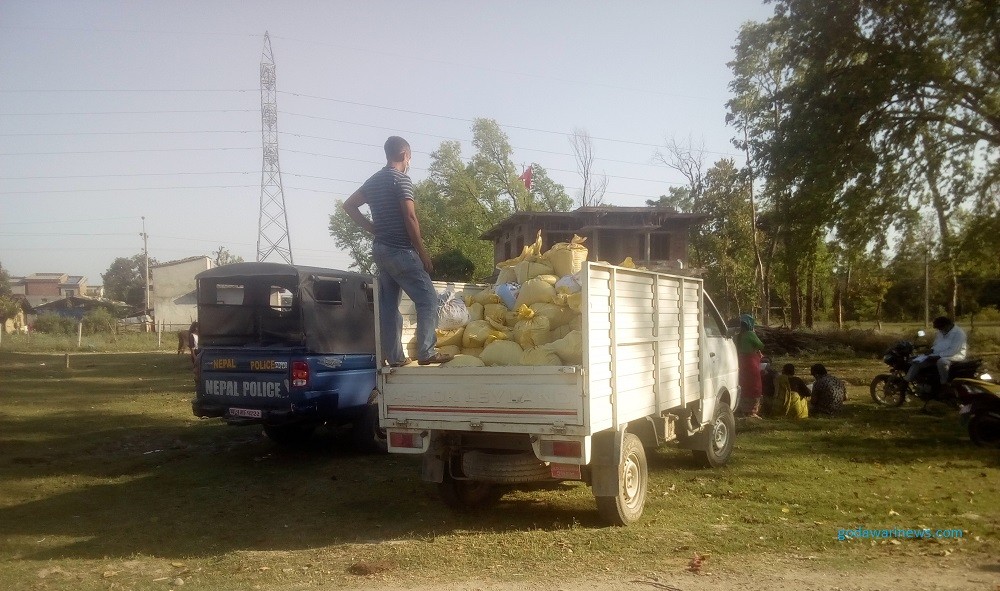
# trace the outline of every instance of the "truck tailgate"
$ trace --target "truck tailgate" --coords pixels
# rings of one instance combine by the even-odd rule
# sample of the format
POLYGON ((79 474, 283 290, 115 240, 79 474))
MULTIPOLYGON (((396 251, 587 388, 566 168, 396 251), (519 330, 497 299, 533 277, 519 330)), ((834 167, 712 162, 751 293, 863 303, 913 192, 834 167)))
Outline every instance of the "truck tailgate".
POLYGON ((580 368, 572 366, 551 366, 535 367, 520 366, 516 367, 406 367, 381 370, 384 383, 381 414, 383 427, 405 426, 410 428, 465 429, 499 432, 522 432, 525 425, 550 426, 538 430, 545 433, 551 429, 562 431, 587 424, 584 393, 585 381, 580 368))
POLYGON ((280 409, 289 407, 289 392, 288 353, 284 351, 270 352, 247 350, 213 350, 205 349, 200 359, 202 376, 199 395, 204 401, 227 406, 273 409, 280 409))

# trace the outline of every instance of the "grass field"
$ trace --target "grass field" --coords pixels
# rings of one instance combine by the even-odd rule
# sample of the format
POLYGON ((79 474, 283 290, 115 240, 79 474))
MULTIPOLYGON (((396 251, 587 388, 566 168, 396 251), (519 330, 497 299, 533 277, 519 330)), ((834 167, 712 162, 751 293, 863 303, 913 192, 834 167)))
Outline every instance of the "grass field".
MULTIPOLYGON (((600 525, 589 488, 576 484, 508 494, 496 508, 481 515, 454 515, 417 478, 418 461, 404 456, 364 456, 351 452, 343 433, 323 433, 308 450, 286 451, 275 447, 255 428, 235 428, 191 416, 191 376, 188 358, 167 353, 74 354, 66 370, 64 356, 0 351, 0 589, 168 589, 257 589, 380 588, 472 579, 527 581, 682 572, 695 553, 710 554, 710 563, 723 568, 779 558, 846 569, 912 559, 981 561, 1000 554, 1000 453, 972 447, 959 426, 954 411, 934 406, 932 415, 919 414, 919 405, 878 409, 868 399, 867 382, 882 369, 876 360, 827 359, 831 372, 849 380, 851 399, 844 417, 793 422, 771 420, 742 426, 732 464, 716 471, 696 468, 687 453, 667 446, 650 456, 650 493, 642 521, 630 528, 608 528, 600 525), (859 527, 961 529, 961 539, 837 541, 838 530, 859 527)), ((793 359, 804 368, 813 359, 793 359)))

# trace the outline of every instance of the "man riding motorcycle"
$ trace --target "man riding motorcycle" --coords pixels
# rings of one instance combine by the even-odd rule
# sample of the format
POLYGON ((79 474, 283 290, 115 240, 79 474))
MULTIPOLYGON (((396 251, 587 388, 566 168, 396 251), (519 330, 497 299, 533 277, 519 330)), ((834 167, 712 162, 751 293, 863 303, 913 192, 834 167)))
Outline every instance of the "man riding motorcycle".
POLYGON ((967 351, 967 341, 965 332, 948 317, 941 316, 934 319, 933 326, 937 331, 930 354, 916 357, 912 363, 906 376, 906 380, 913 382, 922 368, 937 365, 941 386, 948 383, 949 372, 952 362, 965 360, 967 351))

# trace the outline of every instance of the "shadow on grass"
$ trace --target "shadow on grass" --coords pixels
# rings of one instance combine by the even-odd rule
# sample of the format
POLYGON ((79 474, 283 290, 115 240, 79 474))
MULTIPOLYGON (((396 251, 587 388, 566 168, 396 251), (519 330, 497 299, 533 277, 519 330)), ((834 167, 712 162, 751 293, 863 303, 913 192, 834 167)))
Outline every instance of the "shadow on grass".
MULTIPOLYGON (((304 450, 284 450, 273 445, 255 427, 228 428, 215 421, 196 421, 190 416, 189 393, 179 385, 189 377, 184 360, 161 354, 94 355, 65 373, 66 383, 53 384, 37 379, 39 356, 19 356, 3 355, 5 400, 21 401, 0 414, 0 467, 6 499, 0 509, 0 535, 17 556, 38 560, 135 556, 210 557, 233 551, 313 549, 333 545, 403 539, 422 540, 462 531, 557 530, 572 526, 601 527, 588 487, 558 484, 544 494, 511 493, 495 509, 472 515, 453 514, 419 478, 419 459, 407 456, 365 456, 351 452, 341 432, 329 433, 304 450)), ((674 480, 683 499, 728 498, 770 502, 770 496, 741 490, 735 478, 795 484, 793 478, 767 464, 782 451, 802 457, 804 451, 853 461, 907 464, 925 460, 973 466, 983 458, 961 435, 952 413, 942 417, 920 416, 917 408, 883 409, 852 401, 843 417, 794 422, 773 420, 741 426, 732 465, 717 471, 700 470, 689 452, 668 448, 648 455, 652 482, 665 489, 674 480)))

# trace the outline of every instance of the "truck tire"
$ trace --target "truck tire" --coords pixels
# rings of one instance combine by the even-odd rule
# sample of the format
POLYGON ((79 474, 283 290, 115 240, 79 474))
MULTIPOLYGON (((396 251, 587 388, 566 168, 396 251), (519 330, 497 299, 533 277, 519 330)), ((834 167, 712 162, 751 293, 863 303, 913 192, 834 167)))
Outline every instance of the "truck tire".
POLYGON ((369 403, 362 414, 353 424, 351 434, 355 448, 362 453, 377 454, 387 454, 387 436, 385 430, 379 427, 379 409, 377 404, 369 403))
POLYGON ((263 429, 268 438, 280 446, 293 447, 304 446, 311 438, 317 426, 313 423, 301 423, 294 423, 275 425, 264 424, 263 429))
POLYGON ((642 516, 648 485, 648 470, 644 447, 638 437, 631 433, 625 433, 619 463, 614 469, 618 469, 619 491, 616 496, 597 496, 596 501, 599 515, 606 523, 616 526, 624 526, 636 521, 642 516))
POLYGON ((442 481, 438 486, 439 495, 445 505, 458 513, 468 513, 483 510, 495 505, 504 494, 505 489, 493 483, 473 480, 458 480, 446 472, 442 481))
POLYGON ((701 450, 693 450, 693 454, 698 462, 704 466, 714 468, 725 465, 732 453, 736 434, 734 416, 731 407, 722 401, 717 401, 714 420, 708 428, 711 429, 707 441, 705 449, 701 450))
POLYGON ((472 451, 462 454, 462 471, 468 477, 483 481, 504 484, 512 484, 534 482, 551 479, 550 470, 548 466, 529 452, 519 453, 491 453, 479 451, 472 451))

